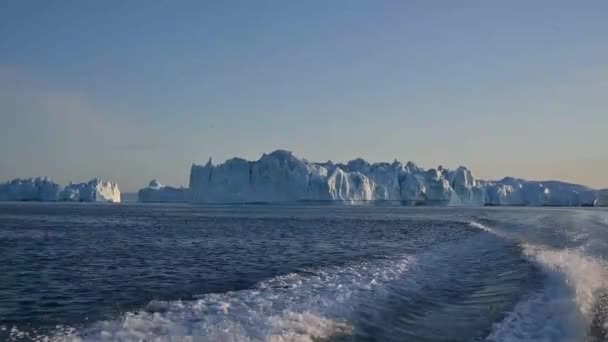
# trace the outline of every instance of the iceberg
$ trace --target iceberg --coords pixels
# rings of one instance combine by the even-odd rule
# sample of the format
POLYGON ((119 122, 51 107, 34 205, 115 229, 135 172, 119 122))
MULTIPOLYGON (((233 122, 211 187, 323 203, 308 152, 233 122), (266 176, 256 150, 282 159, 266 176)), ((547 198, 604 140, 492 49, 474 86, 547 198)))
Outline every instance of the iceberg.
MULTIPOLYGON (((136 194, 139 202, 178 203, 251 203, 260 202, 269 203, 311 201, 335 201, 348 203, 369 202, 395 202, 407 205, 499 206, 608 206, 608 189, 597 190, 581 185, 557 181, 532 181, 511 177, 506 177, 497 181, 478 180, 467 167, 461 166, 453 170, 441 167, 425 169, 410 161, 403 165, 400 161, 370 163, 359 157, 344 164, 330 161, 321 163, 311 162, 285 150, 276 150, 253 162, 235 157, 215 166, 211 158, 205 165, 192 164, 188 188, 165 186, 154 179, 136 194)), ((67 201, 90 202, 121 202, 121 194, 117 183, 95 179, 85 183, 72 184, 62 187, 48 178, 17 179, 0 184, 0 201, 67 201)))
POLYGON ((608 206, 608 189, 603 189, 598 191, 596 206, 608 206))
POLYGON ((88 182, 76 184, 70 184, 62 190, 59 196, 61 201, 92 202, 104 202, 121 203, 121 196, 120 191, 116 183, 96 178, 88 182))
POLYGON ((528 181, 511 177, 506 177, 497 182, 487 182, 483 183, 486 189, 486 193, 487 199, 486 204, 490 205, 547 206, 591 206, 595 205, 597 201, 598 191, 581 185, 555 181, 528 181))
POLYGON ((6 183, 0 184, 0 201, 57 201, 61 190, 61 186, 51 180, 47 177, 36 177, 38 178, 20 179, 15 179, 6 183))
POLYGON ((396 160, 392 163, 370 163, 360 158, 352 160, 344 164, 336 164, 332 162, 316 163, 297 157, 290 151, 278 150, 264 155, 257 161, 249 161, 239 158, 233 158, 215 166, 211 159, 204 165, 193 164, 191 168, 188 200, 195 203, 224 203, 322 201, 364 202, 369 201, 393 201, 414 205, 427 205, 431 204, 450 205, 577 206, 590 206, 608 202, 608 194, 601 195, 599 191, 580 185, 555 181, 531 181, 510 177, 497 181, 476 180, 469 168, 461 166, 452 171, 441 166, 425 170, 412 162, 403 164, 396 160))
POLYGON ((373 194, 372 183, 368 177, 359 172, 349 172, 330 162, 324 165, 310 162, 296 157, 289 151, 278 150, 269 154, 265 154, 257 161, 253 162, 238 158, 231 159, 222 164, 214 166, 211 160, 204 166, 192 165, 189 185, 191 201, 201 203, 285 202, 302 201, 328 201, 339 200, 343 201, 372 200, 373 194))
POLYGON ((472 205, 485 205, 487 202, 487 198, 486 189, 481 181, 476 181, 471 172, 467 167, 460 166, 455 171, 445 170, 441 167, 450 186, 453 189, 455 196, 452 196, 453 203, 457 204, 472 205))
POLYGON ((54 201, 109 202, 120 202, 120 191, 116 183, 103 181, 99 179, 94 179, 86 183, 76 184, 71 184, 63 188, 58 184, 54 182, 47 177, 36 177, 38 178, 20 179, 15 179, 6 183, 0 184, 0 201, 41 201, 45 202, 54 201))
POLYGON ((138 201, 146 203, 180 203, 187 202, 188 198, 188 189, 183 187, 177 188, 169 186, 165 186, 161 184, 156 180, 153 180, 149 182, 148 186, 138 191, 138 201))
MULTIPOLYGON (((417 204, 440 203, 449 203, 454 193, 444 171, 434 169, 425 170, 410 162, 404 165, 397 161, 390 163, 370 163, 362 159, 356 159, 344 164, 335 164, 330 161, 323 163, 314 163, 295 156, 291 151, 279 150, 264 155, 258 161, 248 161, 237 157, 218 165, 213 165, 211 158, 204 166, 192 164, 189 186, 191 201, 198 203, 284 202, 305 201, 343 201, 348 202, 371 201, 399 201, 417 204)), ((473 186, 474 180, 470 180, 473 186)))

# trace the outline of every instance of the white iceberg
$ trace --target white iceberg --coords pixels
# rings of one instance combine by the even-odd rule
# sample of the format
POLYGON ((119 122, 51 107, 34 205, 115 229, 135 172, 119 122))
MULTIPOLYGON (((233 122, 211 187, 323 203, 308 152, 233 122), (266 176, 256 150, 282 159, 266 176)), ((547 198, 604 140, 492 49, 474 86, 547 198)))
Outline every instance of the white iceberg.
POLYGON ((298 201, 397 201, 407 204, 480 205, 584 206, 606 202, 606 198, 599 199, 599 191, 580 185, 554 181, 538 182, 507 177, 499 181, 477 181, 470 170, 462 166, 453 171, 442 167, 425 170, 410 162, 404 165, 397 161, 390 163, 369 163, 362 159, 355 159, 345 164, 323 163, 314 163, 295 156, 290 151, 279 150, 264 155, 257 162, 234 158, 215 166, 211 159, 203 166, 192 164, 189 189, 190 201, 197 203, 291 202, 298 201))
POLYGON ((608 206, 608 189, 603 189, 598 191, 597 196, 596 205, 599 206, 608 206))
POLYGON ((36 177, 38 178, 20 179, 15 179, 6 183, 0 184, 0 201, 57 201, 61 190, 61 186, 51 180, 47 177, 36 177))
POLYGON ((491 205, 510 205, 553 206, 594 206, 597 200, 598 191, 581 185, 555 181, 527 181, 510 177, 506 177, 498 182, 484 182, 483 184, 486 190, 487 199, 486 204, 491 205))
POLYGON ((116 183, 103 181, 99 179, 94 179, 86 183, 76 184, 71 184, 63 188, 58 184, 54 182, 47 177, 36 177, 38 178, 21 179, 17 179, 1 184, 0 185, 0 201, 44 201, 42 202, 57 201, 106 202, 120 202, 120 191, 116 183))
MULTIPOLYGON (((371 163, 359 158, 343 164, 310 162, 284 150, 277 150, 255 161, 233 158, 219 165, 213 165, 211 158, 205 165, 192 165, 188 189, 165 186, 154 180, 138 192, 138 201, 143 202, 158 202, 229 203, 323 201, 339 201, 348 203, 378 201, 397 202, 412 205, 455 205, 572 206, 608 206, 608 189, 596 190, 580 185, 556 181, 531 181, 510 177, 497 181, 487 181, 477 180, 469 169, 462 166, 452 170, 439 167, 425 170, 412 162, 403 164, 396 160, 391 163, 371 163)), ((94 179, 86 183, 71 184, 62 189, 60 185, 47 178, 15 179, 0 185, 0 201, 70 201, 93 202, 121 202, 121 194, 116 183, 94 179)))
POLYGON ((104 202, 121 203, 121 194, 117 184, 116 183, 95 178, 88 182, 76 184, 69 184, 62 190, 59 196, 61 201, 92 202, 104 202))
POLYGON ((180 203, 187 202, 188 198, 188 188, 177 188, 169 186, 165 186, 161 184, 157 180, 153 180, 149 182, 148 186, 138 191, 138 201, 148 203, 180 203))
POLYGON ((411 163, 404 165, 396 161, 392 163, 377 163, 371 164, 361 159, 356 159, 345 164, 335 164, 331 161, 324 163, 313 163, 295 156, 290 151, 278 150, 269 154, 265 154, 257 161, 248 161, 238 158, 231 159, 222 164, 214 166, 211 160, 204 166, 192 165, 190 179, 190 193, 192 202, 207 203, 276 202, 311 201, 401 201, 424 204, 429 203, 448 203, 453 195, 453 191, 443 173, 434 169, 426 171, 411 163))

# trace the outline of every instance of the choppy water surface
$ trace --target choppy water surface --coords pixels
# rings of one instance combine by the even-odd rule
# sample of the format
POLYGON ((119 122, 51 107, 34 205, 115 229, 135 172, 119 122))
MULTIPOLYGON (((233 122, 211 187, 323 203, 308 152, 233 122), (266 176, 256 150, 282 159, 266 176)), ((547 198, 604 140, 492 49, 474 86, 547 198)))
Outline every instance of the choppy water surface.
POLYGON ((606 258, 608 254, 608 211, 595 209, 513 208, 431 208, 350 206, 203 206, 0 203, 0 340, 101 341, 348 341, 600 341, 605 339, 608 319, 608 303, 606 258))

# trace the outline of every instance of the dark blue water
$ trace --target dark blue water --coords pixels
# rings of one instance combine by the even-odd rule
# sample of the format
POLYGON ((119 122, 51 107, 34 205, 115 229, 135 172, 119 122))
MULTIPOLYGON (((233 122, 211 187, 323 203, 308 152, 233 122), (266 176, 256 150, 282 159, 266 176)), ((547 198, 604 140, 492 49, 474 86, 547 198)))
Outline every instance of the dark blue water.
POLYGON ((599 210, 430 208, 352 206, 246 206, 118 205, 10 203, 0 204, 0 339, 103 340, 139 340, 264 341, 327 340, 350 341, 447 341, 548 339, 552 340, 603 339, 601 298, 604 290, 604 260, 608 238, 608 212, 599 210))

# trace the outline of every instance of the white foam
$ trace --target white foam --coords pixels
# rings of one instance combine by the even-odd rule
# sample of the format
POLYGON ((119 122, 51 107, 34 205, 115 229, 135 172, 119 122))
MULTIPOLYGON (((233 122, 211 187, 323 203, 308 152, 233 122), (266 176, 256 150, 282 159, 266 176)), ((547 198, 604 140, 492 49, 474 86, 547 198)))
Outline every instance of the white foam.
POLYGON ((129 312, 119 319, 99 322, 86 329, 67 333, 61 332, 45 339, 51 341, 262 341, 312 341, 338 335, 349 335, 353 329, 348 320, 359 300, 373 301, 386 294, 388 283, 403 277, 414 258, 407 257, 365 262, 344 267, 332 267, 304 275, 294 273, 281 276, 259 283, 254 289, 216 294, 207 294, 194 301, 151 301, 143 311, 129 312))
POLYGON ((474 221, 469 223, 470 225, 471 226, 485 231, 492 232, 493 232, 493 230, 486 226, 480 223, 474 221))
POLYGON ((495 326, 488 339, 492 341, 569 341, 584 340, 588 333, 594 317, 594 311, 598 295, 606 286, 606 273, 605 268, 601 263, 574 250, 552 250, 531 245, 524 244, 524 253, 546 271, 548 277, 543 290, 535 293, 519 303, 505 320, 495 326))
POLYGON ((552 291, 536 292, 516 305, 513 311, 502 321, 494 325, 492 331, 485 340, 491 341, 514 342, 533 341, 583 341, 585 336, 584 323, 576 313, 576 306, 568 299, 566 289, 556 289, 552 291))
MULTIPOLYGON (((543 290, 535 292, 524 298, 502 322, 494 325, 493 330, 486 340, 493 341, 568 341, 585 340, 595 319, 598 297, 608 287, 608 267, 603 260, 584 254, 585 244, 573 249, 553 249, 520 241, 525 255, 542 269, 547 276, 543 290)), ((505 238, 521 240, 520 234, 507 235, 503 232, 476 222, 471 222, 470 225, 477 228, 505 238)), ((588 234, 583 233, 579 236, 572 236, 571 240, 575 241, 588 239, 588 234)), ((608 322, 600 322, 604 329, 608 328, 608 322)))
POLYGON ((484 231, 490 233, 494 235, 503 238, 512 239, 514 238, 501 231, 478 222, 473 221, 469 223, 470 226, 484 231))
POLYGON ((566 282, 574 292, 576 302, 582 314, 589 318, 593 313, 593 309, 598 291, 606 288, 608 278, 605 265, 599 260, 586 256, 575 250, 552 250, 541 248, 531 245, 524 245, 525 253, 536 259, 543 265, 551 270, 564 274, 566 282))

